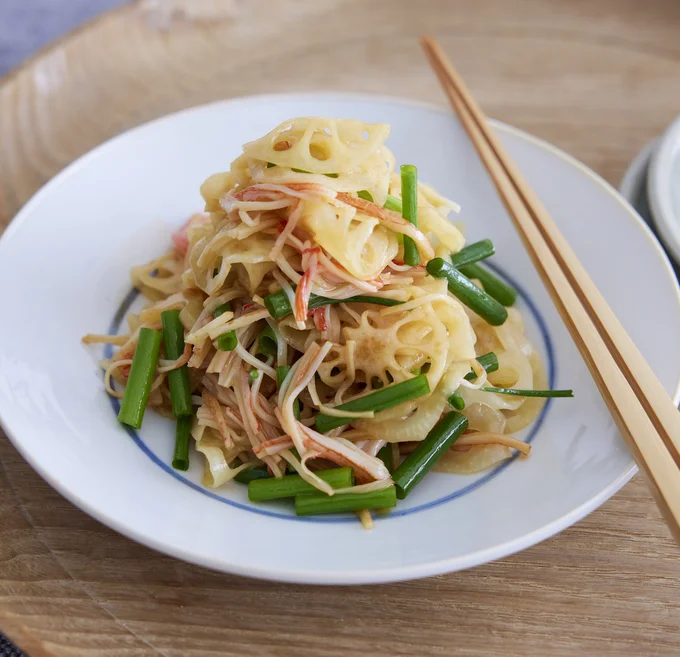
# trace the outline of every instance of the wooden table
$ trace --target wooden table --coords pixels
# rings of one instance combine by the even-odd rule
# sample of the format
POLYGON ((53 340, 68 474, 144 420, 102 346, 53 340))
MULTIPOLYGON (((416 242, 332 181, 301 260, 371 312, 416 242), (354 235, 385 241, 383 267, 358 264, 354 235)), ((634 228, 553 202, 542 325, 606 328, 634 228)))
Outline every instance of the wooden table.
MULTIPOLYGON (((680 2, 605 0, 546 1, 542 0, 372 0, 195 0, 187 17, 168 15, 185 2, 165 0, 163 15, 151 0, 126 7, 97 21, 36 57, 0 85, 0 225, 5 225, 35 190, 74 158, 122 130, 171 111, 212 100, 251 93, 317 89, 342 89, 399 95, 444 103, 416 42, 419 33, 435 33, 455 61, 488 113, 557 144, 617 184, 633 155, 680 111, 680 2)), ((558 536, 520 554, 470 571, 410 583, 341 589, 273 584, 213 573, 154 553, 103 527, 60 497, 31 470, 4 437, 0 437, 0 627, 31 655, 261 655, 330 656, 350 654, 393 655, 676 655, 680 650, 680 595, 678 551, 639 477, 590 517, 558 536)))

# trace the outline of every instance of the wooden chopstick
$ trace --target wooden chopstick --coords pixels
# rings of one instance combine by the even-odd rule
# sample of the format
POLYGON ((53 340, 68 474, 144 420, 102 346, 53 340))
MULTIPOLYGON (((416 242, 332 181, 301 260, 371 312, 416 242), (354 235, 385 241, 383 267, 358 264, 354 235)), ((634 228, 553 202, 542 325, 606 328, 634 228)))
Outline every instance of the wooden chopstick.
POLYGON ((434 39, 422 38, 423 48, 446 93, 489 173, 539 273, 586 363, 612 415, 640 466, 647 475, 657 502, 676 539, 680 543, 680 413, 590 278, 550 216, 489 127, 486 118, 460 76, 450 64, 434 39))

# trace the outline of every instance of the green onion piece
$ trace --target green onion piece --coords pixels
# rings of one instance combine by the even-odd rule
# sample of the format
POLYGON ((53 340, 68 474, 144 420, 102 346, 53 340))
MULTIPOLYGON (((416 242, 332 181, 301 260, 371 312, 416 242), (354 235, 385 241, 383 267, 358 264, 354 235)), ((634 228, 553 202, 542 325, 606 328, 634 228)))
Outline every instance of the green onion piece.
MULTIPOLYGON (((167 373, 171 399, 172 412, 175 417, 189 416, 193 413, 189 378, 187 364, 167 373)), ((161 312, 161 318, 166 359, 175 360, 181 357, 185 349, 184 334, 184 328, 180 320, 180 310, 169 310, 161 312)))
MULTIPOLYGON (((403 218, 408 221, 416 227, 418 227, 418 217, 417 202, 418 198, 417 187, 417 168, 412 165, 403 165, 400 167, 401 177, 402 211, 403 218)), ((404 264, 411 266, 417 266, 420 262, 419 256, 415 242, 409 236, 404 236, 404 264)))
POLYGON ((398 300, 389 298, 366 295, 357 295, 344 299, 329 299, 321 296, 317 297, 313 300, 313 308, 320 307, 326 305, 331 305, 350 302, 357 303, 367 303, 389 307, 403 304, 405 302, 398 300))
POLYGON ((177 419, 176 430, 176 437, 172 465, 173 469, 184 471, 188 470, 189 464, 189 445, 193 420, 193 416, 182 416, 177 419))
POLYGON ((219 335, 217 339, 218 346, 219 350, 224 351, 232 351, 237 347, 238 341, 235 331, 231 330, 226 333, 219 335))
POLYGON ((471 264, 460 268, 460 271, 470 279, 475 279, 479 280, 484 290, 492 297, 505 306, 511 306, 515 303, 517 296, 517 292, 510 286, 498 278, 488 270, 477 264, 471 264))
POLYGON ((330 496, 321 492, 307 495, 300 495, 295 498, 295 507, 297 516, 303 516, 356 511, 367 509, 384 509, 396 506, 396 494, 394 485, 381 490, 367 493, 342 493, 330 496))
POLYGON ((569 389, 553 390, 528 390, 509 388, 483 387, 480 390, 501 394, 525 397, 552 398, 567 398, 573 397, 573 390, 569 389))
POLYGON ((280 290, 280 291, 266 295, 264 298, 264 304, 271 317, 275 319, 280 319, 292 313, 292 310, 289 299, 284 290, 280 290))
MULTIPOLYGON (((250 501, 256 502, 293 497, 298 495, 318 492, 315 487, 308 483, 299 475, 287 475, 280 478, 260 479, 250 482, 248 486, 248 496, 250 501)), ((344 488, 354 485, 354 477, 352 468, 348 467, 330 469, 317 472, 317 476, 334 488, 344 488)))
MULTIPOLYGON (((290 449, 291 455, 293 455, 299 462, 301 459, 300 455, 298 451, 298 450, 294 447, 290 449)), ((287 463, 287 472, 289 472, 296 475, 296 471, 294 467, 289 463, 287 463)))
MULTIPOLYGON (((361 303, 370 303, 385 306, 393 306, 401 304, 405 302, 398 300, 380 297, 362 295, 358 295, 343 299, 331 299, 318 295, 312 294, 308 306, 309 310, 327 305, 352 302, 361 303)), ((266 295, 264 298, 264 304, 273 319, 280 319, 292 313, 292 310, 286 293, 282 290, 266 295)))
MULTIPOLYGON (((388 194, 385 202, 383 207, 391 211, 396 212, 400 214, 402 213, 402 200, 392 195, 388 194)), ((373 196, 368 190, 362 190, 357 192, 358 197, 370 202, 374 202, 373 196)))
MULTIPOLYGON (((497 357, 494 352, 490 352, 479 356, 476 359, 488 374, 497 371, 499 368, 499 362, 497 357)), ((477 377, 473 370, 464 377, 467 380, 472 381, 476 379, 477 377)))
MULTIPOLYGON (((282 383, 285 379, 292 366, 286 365, 278 366, 276 370, 277 378, 277 388, 280 388, 282 383)), ((298 420, 300 419, 300 402, 298 398, 296 398, 293 403, 293 409, 295 418, 298 420)), ((299 454, 298 456, 295 458, 299 458, 299 454)))
POLYGON ((456 410, 463 410, 465 407, 465 402, 462 397, 458 391, 454 391, 454 393, 448 398, 448 402, 451 407, 456 410))
MULTIPOLYGON (((232 330, 218 336, 217 340, 218 344, 218 348, 222 351, 231 351, 235 349, 238 343, 237 337, 235 331, 232 330)), ((215 318, 226 312, 230 312, 232 309, 232 305, 228 302, 223 304, 216 309, 213 314, 215 318)))
POLYGON ((226 312, 230 312, 232 311, 232 307, 230 302, 226 302, 215 309, 213 313, 214 318, 216 318, 220 316, 226 312))
MULTIPOLYGON (((337 410, 357 412, 362 411, 372 411, 379 412, 429 393, 430 389, 428 380, 426 375, 422 374, 411 379, 391 385, 362 397, 347 402, 336 407, 337 410)), ((317 430, 323 433, 352 422, 352 418, 344 417, 333 417, 321 414, 317 414, 315 418, 315 425, 317 430)))
POLYGON ((280 388, 287 375, 291 368, 291 366, 287 365, 278 366, 276 371, 277 375, 277 387, 280 388))
POLYGON ((408 455, 393 475, 398 498, 403 500, 436 463, 444 452, 459 438, 468 426, 467 418, 456 411, 452 411, 444 416, 433 428, 423 441, 419 443, 415 450, 408 455))
POLYGON ((141 427, 151 388, 154 378, 159 356, 162 337, 162 333, 143 326, 140 331, 128 379, 118 415, 118 421, 137 429, 141 427))
POLYGON ((471 244, 463 248, 458 252, 451 255, 451 261, 454 266, 458 268, 472 264, 492 256, 496 252, 492 240, 486 239, 471 244))
MULTIPOLYGON (((307 174, 313 173, 309 171, 296 168, 291 168, 291 170, 295 172, 307 174)), ((339 174, 335 173, 326 173, 325 176, 331 178, 338 178, 339 174)))
POLYGON ((265 466, 253 466, 242 471, 235 475, 234 480, 243 484, 248 484, 252 481, 260 479, 269 479, 273 477, 265 466))
POLYGON ((260 351, 267 356, 277 356, 277 341, 276 336, 273 330, 269 325, 258 335, 258 343, 260 351))
POLYGON ((392 195, 388 194, 385 202, 383 207, 391 211, 401 214, 403 209, 402 199, 399 198, 392 195))
POLYGON ((427 272, 437 278, 445 278, 448 283, 448 289, 457 298, 491 325, 496 326, 502 325, 506 321, 508 314, 506 309, 495 299, 485 292, 481 290, 468 278, 452 265, 441 258, 434 258, 427 263, 427 272))
POLYGON ((377 456, 384 464, 390 473, 394 472, 395 468, 392 445, 391 443, 386 443, 380 450, 377 455, 377 456))
POLYGON ((268 162, 267 164, 267 168, 272 168, 276 166, 277 165, 271 162, 268 162))

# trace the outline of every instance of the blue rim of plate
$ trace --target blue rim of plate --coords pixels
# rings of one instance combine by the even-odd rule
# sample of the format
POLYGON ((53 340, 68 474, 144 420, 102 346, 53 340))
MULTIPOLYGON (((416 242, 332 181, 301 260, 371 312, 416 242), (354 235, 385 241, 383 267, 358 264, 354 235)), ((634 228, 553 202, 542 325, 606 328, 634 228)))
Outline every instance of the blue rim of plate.
MULTIPOLYGON (((196 491, 217 501, 242 510, 269 517, 300 522, 325 523, 357 523, 356 516, 346 514, 335 516, 303 517, 278 512, 258 506, 241 503, 222 496, 184 476, 165 462, 146 444, 137 431, 126 425, 121 425, 145 455, 156 465, 172 477, 196 491)), ((486 266, 512 286, 533 317, 540 331, 547 359, 548 386, 553 389, 556 378, 556 364, 553 345, 546 323, 535 304, 521 285, 520 285, 498 266, 486 261, 486 266)), ((408 509, 394 509, 386 516, 376 516, 374 520, 383 521, 398 517, 402 517, 433 508, 465 496, 498 476, 518 458, 518 452, 481 477, 460 489, 436 499, 408 509)), ((133 303, 139 295, 139 291, 133 288, 127 294, 116 311, 109 327, 109 334, 118 334, 122 323, 133 303)), ((548 398, 524 442, 532 443, 543 424, 552 402, 552 398, 548 398)), ((109 397, 113 411, 117 416, 120 406, 119 399, 109 397)), ((114 348, 110 344, 105 347, 104 358, 111 358, 114 348)))

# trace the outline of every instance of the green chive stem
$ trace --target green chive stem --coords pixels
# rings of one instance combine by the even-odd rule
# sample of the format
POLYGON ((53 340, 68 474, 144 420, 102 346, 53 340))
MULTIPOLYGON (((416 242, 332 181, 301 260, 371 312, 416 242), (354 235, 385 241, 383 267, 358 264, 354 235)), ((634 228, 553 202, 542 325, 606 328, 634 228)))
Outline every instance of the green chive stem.
POLYGON ((504 306, 511 306, 515 303, 517 296, 517 292, 509 285, 497 277, 487 269, 478 264, 470 264, 460 268, 461 272, 470 279, 475 279, 479 280, 485 292, 495 299, 504 306))
POLYGON ((454 266, 458 268, 475 263, 481 260, 491 257, 496 252, 492 240, 485 239, 471 244, 463 248, 455 254, 451 254, 451 261, 454 266))
POLYGON ((141 427, 159 357, 162 337, 162 333, 143 326, 140 331, 129 375, 118 415, 119 421, 137 429, 141 427))
MULTIPOLYGON (((476 359, 488 374, 497 371, 499 368, 499 362, 495 353, 491 352, 478 356, 476 359)), ((477 376, 473 369, 464 378, 470 381, 476 380, 477 376)))
MULTIPOLYGON (((401 177, 402 211, 403 218, 418 228, 418 208, 417 204, 418 200, 417 183, 417 168, 412 165, 403 165, 400 167, 401 177)), ((415 243, 412 238, 404 235, 404 264, 411 266, 417 266, 420 262, 418 251, 415 243)))
POLYGON ((415 450, 408 455, 393 475, 398 499, 404 499, 423 478, 436 463, 444 452, 459 438, 468 426, 467 418, 456 411, 452 411, 444 416, 418 445, 415 450))
MULTIPOLYGON (((339 410, 354 412, 367 411, 379 412, 429 393, 430 389, 428 380, 426 375, 422 374, 413 378, 375 391, 365 396, 347 402, 336 407, 339 410)), ((352 422, 352 418, 344 417, 333 417, 318 413, 315 418, 315 424, 317 431, 323 433, 352 422)))
POLYGON ((448 399, 449 405, 455 410, 463 410, 465 407, 465 402, 459 392, 456 390, 448 399))
POLYGON ((268 479, 272 477, 266 466, 254 466, 241 471, 236 475, 234 476, 234 480, 243 484, 248 484, 252 481, 260 479, 268 479))
POLYGON ((452 265, 441 258, 434 258, 427 263, 427 270, 429 274, 437 278, 446 278, 449 291, 463 303, 491 325, 496 326, 502 325, 507 319, 508 313, 504 306, 484 291, 479 289, 473 282, 452 265))
MULTIPOLYGON (((256 502, 293 497, 303 494, 317 492, 316 488, 304 480, 301 476, 297 475, 286 475, 280 478, 260 479, 251 481, 248 485, 248 496, 250 501, 256 502)), ((342 488, 354 486, 354 476, 352 468, 347 467, 318 471, 316 475, 334 488, 342 488)))
POLYGON ((356 511, 367 509, 386 509, 396 506, 396 493, 394 485, 377 491, 363 493, 342 493, 330 496, 320 492, 306 495, 300 495, 295 498, 295 507, 297 516, 303 516, 356 511))
POLYGON ((541 398, 569 398, 574 397, 573 390, 569 389, 547 390, 518 389, 510 388, 482 387, 481 390, 494 393, 515 396, 541 398))
POLYGON ((184 471, 188 470, 189 464, 189 447, 193 417, 191 416, 182 416, 177 419, 175 445, 172 463, 172 467, 177 470, 184 471))
MULTIPOLYGON (((317 295, 312 294, 308 306, 309 310, 327 305, 343 303, 369 303, 384 306, 393 306, 403 304, 403 301, 387 298, 362 295, 358 295, 343 299, 332 299, 317 295)), ((281 290, 276 292, 269 294, 264 297, 264 304, 273 319, 280 319, 292 313, 292 309, 288 298, 285 291, 281 290)))
MULTIPOLYGON (((189 416, 193 414, 188 368, 186 364, 167 373, 169 387, 171 399, 172 412, 175 417, 189 416)), ((161 318, 166 359, 175 360, 181 357, 185 349, 184 334, 184 328, 180 320, 180 311, 175 309, 161 312, 161 318)))
MULTIPOLYGON (((236 347, 238 343, 237 337, 235 331, 232 330, 218 336, 217 340, 218 344, 218 348, 222 351, 233 351, 236 347)), ((232 308, 231 304, 228 302, 218 307, 213 313, 215 318, 220 316, 225 312, 230 312, 232 308)))

